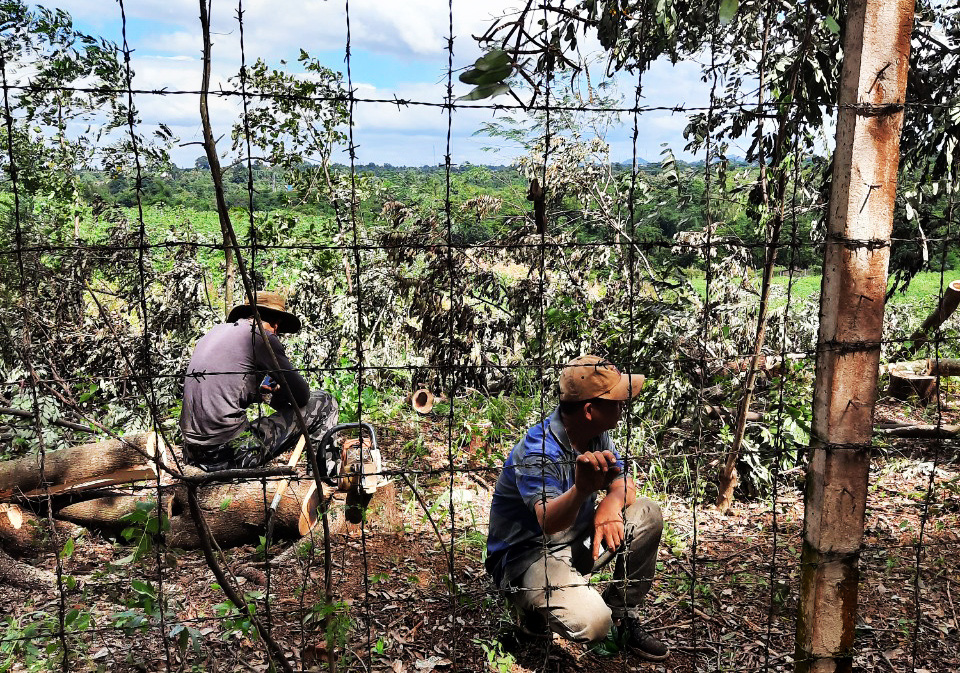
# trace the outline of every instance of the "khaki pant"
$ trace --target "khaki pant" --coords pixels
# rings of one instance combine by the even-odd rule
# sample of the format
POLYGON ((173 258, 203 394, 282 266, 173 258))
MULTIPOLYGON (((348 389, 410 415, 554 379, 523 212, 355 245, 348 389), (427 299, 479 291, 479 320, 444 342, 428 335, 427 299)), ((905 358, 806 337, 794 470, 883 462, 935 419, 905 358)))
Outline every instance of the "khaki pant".
POLYGON ((519 580, 519 585, 506 596, 521 609, 539 613, 545 618, 550 630, 569 640, 577 642, 595 642, 605 638, 615 620, 633 610, 650 588, 656 567, 657 553, 662 531, 662 516, 658 504, 646 498, 639 498, 624 513, 626 543, 617 551, 613 580, 602 595, 590 585, 587 575, 600 569, 609 559, 602 555, 596 564, 592 558, 589 535, 574 540, 570 545, 545 553, 531 565, 519 580))

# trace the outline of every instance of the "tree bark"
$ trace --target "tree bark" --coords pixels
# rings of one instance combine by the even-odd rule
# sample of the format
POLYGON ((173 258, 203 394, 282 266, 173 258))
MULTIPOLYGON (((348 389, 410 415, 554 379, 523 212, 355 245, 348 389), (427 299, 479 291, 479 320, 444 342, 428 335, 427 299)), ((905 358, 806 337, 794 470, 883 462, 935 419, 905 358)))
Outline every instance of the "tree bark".
POLYGON ((135 511, 139 503, 156 503, 156 491, 148 493, 136 494, 117 494, 74 503, 55 511, 54 517, 72 522, 94 529, 114 533, 118 532, 127 526, 123 517, 135 511))
POLYGON ((0 549, 0 583, 28 589, 38 589, 49 588, 56 585, 56 575, 52 572, 34 567, 16 560, 0 549))
MULTIPOLYGON (((250 543, 257 543, 266 530, 266 514, 282 481, 267 482, 265 497, 262 483, 258 481, 205 487, 198 489, 198 501, 206 519, 210 531, 221 548, 233 547, 250 543)), ((276 539, 296 539, 305 534, 316 521, 321 500, 329 498, 334 489, 325 490, 321 497, 317 495, 315 481, 292 481, 283 493, 274 514, 273 533, 276 539)), ((196 530, 196 525, 189 513, 186 486, 177 486, 170 504, 170 530, 167 535, 167 545, 187 549, 195 549, 201 546, 196 530)))
POLYGON ((232 229, 222 181, 222 172, 216 148, 216 141, 213 134, 208 109, 208 96, 210 80, 212 42, 210 36, 210 22, 208 0, 199 0, 203 47, 203 68, 200 101, 200 113, 203 137, 203 146, 208 161, 214 188, 218 217, 222 232, 225 261, 225 285, 224 290, 225 318, 233 307, 234 263, 230 235, 232 229))
POLYGON ((162 440, 156 433, 143 433, 116 439, 109 439, 44 453, 41 467, 40 453, 9 461, 0 462, 0 499, 61 493, 98 488, 115 484, 156 478, 154 459, 159 452, 161 462, 167 462, 167 450, 162 440))

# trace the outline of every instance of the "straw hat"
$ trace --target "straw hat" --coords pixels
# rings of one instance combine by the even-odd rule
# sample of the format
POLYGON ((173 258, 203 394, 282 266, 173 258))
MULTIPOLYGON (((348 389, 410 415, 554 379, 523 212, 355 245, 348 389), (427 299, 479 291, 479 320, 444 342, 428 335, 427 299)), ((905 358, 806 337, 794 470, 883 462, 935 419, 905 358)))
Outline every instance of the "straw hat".
MULTIPOLYGON (((285 310, 285 297, 278 292, 260 291, 255 294, 255 303, 261 318, 272 322, 276 320, 279 325, 279 331, 286 333, 295 333, 301 329, 301 322, 299 318, 285 310)), ((249 317, 253 315, 253 308, 248 297, 243 304, 234 307, 230 312, 227 318, 227 322, 235 322, 240 319, 249 317)))

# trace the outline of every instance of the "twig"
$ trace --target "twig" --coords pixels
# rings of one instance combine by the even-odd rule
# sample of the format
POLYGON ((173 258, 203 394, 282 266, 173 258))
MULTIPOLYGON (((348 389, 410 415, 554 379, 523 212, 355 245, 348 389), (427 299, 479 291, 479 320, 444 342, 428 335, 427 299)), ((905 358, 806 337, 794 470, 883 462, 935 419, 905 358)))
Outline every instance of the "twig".
POLYGON ((399 472, 404 481, 414 494, 417 500, 433 528, 441 547, 445 547, 445 542, 430 512, 418 490, 409 479, 405 473, 399 472))
POLYGON ((670 647, 672 650, 695 654, 696 653, 701 652, 716 653, 717 651, 715 647, 705 645, 697 646, 674 645, 670 647))
POLYGON ((689 620, 673 624, 656 627, 650 627, 644 626, 644 630, 648 632, 654 632, 663 631, 671 629, 679 629, 686 628, 693 624, 693 620, 689 620))
POLYGON ((960 621, 958 621, 956 612, 950 589, 949 579, 946 585, 946 590, 949 603, 954 622, 954 628, 960 628, 960 621))
MULTIPOLYGON (((81 432, 90 433, 95 432, 90 427, 75 423, 59 419, 55 419, 50 422, 54 425, 81 432)), ((30 419, 34 418, 34 413, 26 410, 9 407, 0 407, 0 415, 7 415, 30 419)))

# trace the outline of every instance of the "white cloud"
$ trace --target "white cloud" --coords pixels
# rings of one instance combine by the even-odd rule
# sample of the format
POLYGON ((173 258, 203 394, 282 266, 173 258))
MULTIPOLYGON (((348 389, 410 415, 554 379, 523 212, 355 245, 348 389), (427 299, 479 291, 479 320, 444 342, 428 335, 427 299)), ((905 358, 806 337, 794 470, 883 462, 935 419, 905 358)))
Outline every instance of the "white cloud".
MULTIPOLYGON (((381 0, 350 0, 350 44, 354 57, 353 79, 357 97, 390 100, 396 98, 442 104, 446 95, 447 43, 449 32, 449 8, 446 0, 408 0, 402 5, 381 0)), ((195 0, 124 0, 137 89, 196 90, 200 87, 201 49, 198 6, 195 0)), ((294 62, 301 46, 312 54, 326 54, 328 65, 344 68, 337 54, 345 52, 347 31, 344 4, 336 1, 244 0, 244 46, 248 64, 260 56, 275 66, 282 57, 294 62)), ((354 132, 362 162, 420 165, 442 161, 446 148, 447 111, 441 107, 360 102, 355 105, 354 132)), ((659 63, 643 76, 643 106, 705 105, 707 95, 696 64, 686 63, 674 67, 659 63)), ((494 16, 517 4, 517 0, 453 0, 454 69, 471 64, 480 51, 472 36, 484 32, 494 16)), ((216 2, 213 8, 213 90, 229 86, 226 79, 240 69, 240 37, 235 2, 216 2)), ((199 139, 198 96, 139 94, 136 101, 145 123, 166 122, 187 141, 199 139)), ((489 138, 471 138, 474 131, 495 115, 491 110, 458 108, 453 114, 454 162, 510 163, 516 151, 507 148, 495 155, 479 153, 479 146, 494 143, 489 138)), ((638 153, 644 158, 657 158, 660 142, 669 142, 679 152, 683 144, 680 132, 687 122, 685 113, 654 112, 642 115, 638 153)), ((119 42, 119 6, 99 0, 58 0, 58 4, 73 14, 80 28, 94 33, 101 27, 107 37, 119 42)), ((210 101, 215 135, 226 136, 239 111, 239 99, 212 96, 210 101)), ((615 160, 627 160, 632 153, 632 117, 624 114, 621 126, 608 132, 615 160)), ((626 105, 632 105, 636 77, 620 73, 610 82, 611 90, 625 94, 626 105)), ((191 165, 200 148, 190 147, 173 151, 176 162, 191 165)), ((471 88, 455 81, 454 97, 464 95, 471 88)), ((501 97, 491 102, 513 105, 513 98, 501 97)), ((602 75, 597 71, 591 81, 595 86, 602 75)))

